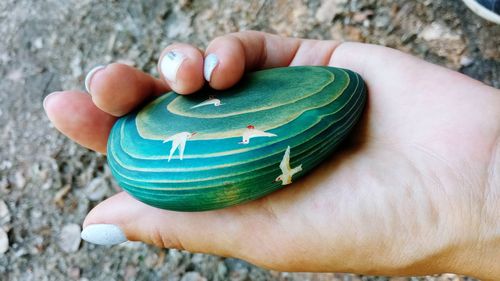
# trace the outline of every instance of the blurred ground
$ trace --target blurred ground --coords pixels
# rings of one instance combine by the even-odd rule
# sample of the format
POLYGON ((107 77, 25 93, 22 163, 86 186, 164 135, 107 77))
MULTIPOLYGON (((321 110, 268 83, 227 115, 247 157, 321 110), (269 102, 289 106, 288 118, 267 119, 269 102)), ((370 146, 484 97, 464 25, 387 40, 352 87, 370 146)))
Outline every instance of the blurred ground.
MULTIPOLYGON (((95 65, 116 61, 126 62, 156 75, 156 61, 163 47, 174 41, 185 41, 204 47, 214 36, 245 29, 256 29, 285 35, 324 39, 345 39, 387 45, 462 72, 495 87, 500 88, 500 27, 486 22, 472 14, 459 0, 428 0, 408 1, 404 0, 246 1, 188 1, 151 1, 27 0, 1 0, 0 5, 0 149, 0 280, 298 280, 388 280, 387 278, 334 274, 292 274, 266 271, 238 260, 159 249, 136 243, 110 248, 92 246, 79 240, 79 226, 88 211, 102 199, 115 193, 118 188, 111 179, 103 156, 88 151, 67 140, 51 127, 42 110, 42 99, 51 91, 76 88, 83 89, 84 74, 95 65)), ((444 275, 439 277, 395 278, 390 280, 473 280, 452 275, 444 275)))

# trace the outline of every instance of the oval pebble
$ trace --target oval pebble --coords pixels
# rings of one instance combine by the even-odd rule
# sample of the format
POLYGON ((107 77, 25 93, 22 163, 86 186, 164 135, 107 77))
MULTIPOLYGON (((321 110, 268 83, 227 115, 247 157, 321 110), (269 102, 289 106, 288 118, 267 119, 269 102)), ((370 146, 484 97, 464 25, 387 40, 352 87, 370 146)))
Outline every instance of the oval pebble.
POLYGON ((113 127, 108 142, 108 161, 113 175, 121 187, 142 202, 159 208, 181 211, 201 211, 222 208, 260 198, 297 180, 322 162, 350 132, 360 118, 366 99, 366 87, 361 77, 352 71, 331 67, 304 66, 269 69, 246 74, 236 86, 224 91, 217 91, 207 87, 192 95, 179 95, 173 92, 166 93, 139 110, 120 118, 113 127))
POLYGON ((0 254, 4 254, 9 248, 9 239, 7 234, 1 227, 0 230, 0 254))

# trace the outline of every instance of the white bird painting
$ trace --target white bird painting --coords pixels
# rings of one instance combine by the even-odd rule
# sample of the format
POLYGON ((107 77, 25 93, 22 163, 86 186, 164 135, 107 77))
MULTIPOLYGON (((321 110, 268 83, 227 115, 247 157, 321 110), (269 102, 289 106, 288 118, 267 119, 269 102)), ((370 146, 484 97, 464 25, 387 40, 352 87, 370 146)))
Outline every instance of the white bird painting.
POLYGON ((221 105, 222 105, 221 101, 214 96, 210 95, 208 99, 196 105, 191 107, 191 109, 205 106, 209 105, 213 105, 213 106, 217 107, 221 105))
POLYGON ((292 179, 293 175, 301 171, 302 171, 302 164, 292 169, 291 170, 290 163, 290 146, 288 146, 286 150, 282 160, 279 166, 282 172, 282 174, 277 177, 275 181, 281 181, 283 185, 287 185, 291 183, 292 183, 292 179))
POLYGON ((248 125, 242 135, 242 141, 238 143, 241 144, 248 144, 250 143, 250 139, 256 137, 274 137, 278 135, 271 133, 270 133, 256 129, 255 128, 253 125, 248 125))
POLYGON ((170 151, 169 158, 168 156, 168 161, 169 163, 173 155, 178 148, 179 152, 179 159, 183 161, 183 156, 187 140, 193 137, 196 133, 194 132, 182 132, 171 136, 163 141, 163 143, 168 143, 166 142, 172 141, 172 145, 170 151))

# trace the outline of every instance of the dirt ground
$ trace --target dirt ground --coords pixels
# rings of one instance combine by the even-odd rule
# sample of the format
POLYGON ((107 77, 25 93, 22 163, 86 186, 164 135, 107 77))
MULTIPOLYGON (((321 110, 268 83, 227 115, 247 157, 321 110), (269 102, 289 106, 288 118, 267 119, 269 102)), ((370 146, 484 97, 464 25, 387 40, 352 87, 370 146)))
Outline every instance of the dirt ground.
POLYGON ((119 189, 111 178, 103 156, 80 147, 59 134, 49 123, 42 109, 42 99, 52 91, 66 89, 84 89, 83 80, 86 72, 96 65, 117 61, 125 62, 156 75, 156 62, 162 48, 175 41, 189 42, 204 47, 215 36, 240 30, 255 29, 284 35, 323 39, 342 39, 374 43, 393 47, 461 72, 500 89, 500 26, 490 24, 474 15, 458 0, 395 0, 253 1, 151 0, 147 1, 33 0, 0 0, 0 7, 0 174, 0 280, 312 280, 473 280, 466 277, 446 275, 432 277, 392 278, 334 274, 285 273, 268 271, 238 260, 155 248, 139 243, 128 243, 112 248, 95 246, 79 240, 80 225, 88 211, 100 201, 119 189))

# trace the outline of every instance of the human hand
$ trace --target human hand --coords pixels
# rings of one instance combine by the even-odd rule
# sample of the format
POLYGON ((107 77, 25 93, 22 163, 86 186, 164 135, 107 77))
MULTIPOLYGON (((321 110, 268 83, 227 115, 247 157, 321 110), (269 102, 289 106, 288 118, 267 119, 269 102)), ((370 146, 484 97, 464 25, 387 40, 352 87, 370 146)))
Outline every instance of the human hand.
POLYGON ((173 212, 150 207, 122 192, 102 202, 89 213, 84 223, 87 238, 96 242, 122 242, 119 238, 143 241, 161 247, 174 248, 240 258, 264 267, 285 271, 311 271, 350 272, 387 275, 418 275, 445 272, 453 272, 477 276, 485 279, 500 276, 500 266, 497 261, 500 251, 500 92, 458 73, 431 64, 389 48, 365 44, 295 39, 257 32, 242 32, 219 37, 210 44, 205 52, 186 44, 169 45, 162 54, 184 58, 175 75, 175 61, 160 60, 159 67, 168 77, 154 78, 140 71, 121 64, 112 64, 95 72, 89 80, 90 95, 77 91, 58 92, 46 98, 44 105, 49 118, 60 131, 83 146, 105 154, 109 131, 117 117, 126 114, 144 101, 172 89, 183 94, 190 94, 201 88, 205 82, 203 68, 205 55, 215 54, 219 62, 210 76, 210 87, 223 90, 235 84, 245 71, 291 65, 328 65, 350 69, 361 74, 368 86, 368 103, 364 118, 347 143, 328 160, 302 179, 283 189, 253 202, 220 210, 194 213, 173 212), (99 240, 99 230, 117 239, 99 240))

